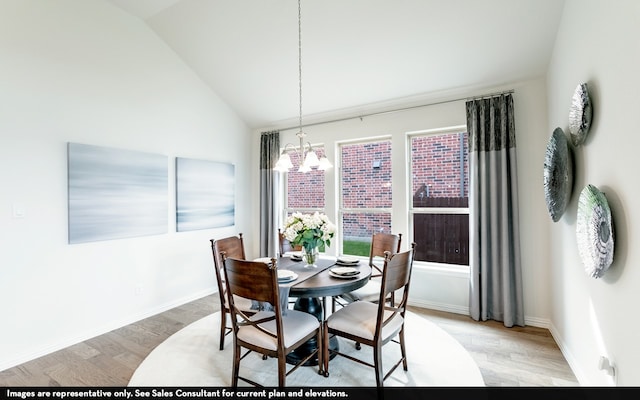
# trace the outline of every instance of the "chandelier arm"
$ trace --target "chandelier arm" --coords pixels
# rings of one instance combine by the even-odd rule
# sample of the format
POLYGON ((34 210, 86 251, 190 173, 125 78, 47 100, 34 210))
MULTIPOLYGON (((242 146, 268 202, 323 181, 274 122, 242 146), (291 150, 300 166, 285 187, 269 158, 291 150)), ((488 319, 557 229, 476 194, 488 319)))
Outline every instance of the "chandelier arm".
POLYGON ((282 155, 283 154, 287 152, 292 151, 298 155, 299 159, 303 160, 304 152, 304 148, 300 146, 301 147, 297 147, 291 143, 287 143, 284 147, 282 151, 282 155))
POLYGON ((289 146, 291 147, 293 151, 297 151, 297 148, 291 143, 287 143, 283 149, 283 152, 287 152, 288 151, 287 148, 289 146))

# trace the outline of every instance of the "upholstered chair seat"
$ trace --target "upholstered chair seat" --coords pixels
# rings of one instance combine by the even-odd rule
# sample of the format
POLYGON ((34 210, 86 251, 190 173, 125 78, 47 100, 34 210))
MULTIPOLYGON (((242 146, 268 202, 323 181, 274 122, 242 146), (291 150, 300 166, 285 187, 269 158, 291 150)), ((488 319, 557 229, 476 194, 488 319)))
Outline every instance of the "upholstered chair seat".
MULTIPOLYGON (((284 336, 284 346, 289 347, 301 340, 310 332, 318 328, 318 321, 316 317, 308 313, 295 310, 288 310, 286 317, 282 319, 283 323, 284 336)), ((237 337, 241 340, 259 347, 275 351, 277 348, 277 336, 271 336, 277 334, 276 320, 274 319, 259 325, 259 326, 272 334, 270 335, 253 326, 243 326, 239 328, 237 337)), ((262 311, 253 315, 250 319, 254 321, 274 316, 274 312, 268 311, 262 311)))

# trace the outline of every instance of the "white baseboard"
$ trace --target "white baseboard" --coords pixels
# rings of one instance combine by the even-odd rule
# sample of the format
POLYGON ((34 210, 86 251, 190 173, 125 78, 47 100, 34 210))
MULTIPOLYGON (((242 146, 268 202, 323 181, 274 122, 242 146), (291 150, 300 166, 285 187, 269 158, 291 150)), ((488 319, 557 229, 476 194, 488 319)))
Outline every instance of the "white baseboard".
POLYGON ((470 313, 468 307, 464 307, 456 305, 441 303, 432 302, 421 300, 410 300, 407 305, 423 308, 452 313, 467 315, 470 313))
MULTIPOLYGON (((440 311, 453 313, 465 315, 469 315, 469 308, 457 305, 448 304, 444 303, 440 303, 430 302, 422 300, 413 300, 408 302, 409 305, 412 306, 440 311)), ((525 325, 549 329, 550 321, 546 319, 531 317, 525 317, 525 325)))
POLYGON ((553 324, 550 324, 549 330, 560 350, 570 367, 576 378, 581 386, 592 386, 588 382, 586 375, 580 366, 576 359, 568 349, 562 337, 557 330, 553 324))

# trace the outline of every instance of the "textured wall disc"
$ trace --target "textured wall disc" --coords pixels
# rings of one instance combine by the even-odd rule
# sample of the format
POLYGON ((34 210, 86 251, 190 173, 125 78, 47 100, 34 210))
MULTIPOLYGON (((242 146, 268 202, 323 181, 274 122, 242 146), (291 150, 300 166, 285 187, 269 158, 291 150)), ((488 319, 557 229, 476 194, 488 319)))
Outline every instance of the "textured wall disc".
POLYGON ((566 136, 561 128, 556 128, 549 140, 546 151, 544 163, 544 176, 543 178, 545 198, 549 213, 555 223, 557 222, 563 214, 570 199, 573 181, 573 166, 568 142, 566 136))
POLYGON ((611 213, 608 203, 604 194, 592 185, 587 185, 582 191, 579 200, 577 216, 577 229, 576 227, 578 249, 586 271, 588 275, 594 278, 600 278, 610 266, 613 260, 614 246, 613 227, 611 213))
POLYGON ((592 107, 586 82, 577 86, 573 95, 569 115, 569 128, 573 145, 578 146, 582 144, 585 140, 591 124, 592 116, 592 107))

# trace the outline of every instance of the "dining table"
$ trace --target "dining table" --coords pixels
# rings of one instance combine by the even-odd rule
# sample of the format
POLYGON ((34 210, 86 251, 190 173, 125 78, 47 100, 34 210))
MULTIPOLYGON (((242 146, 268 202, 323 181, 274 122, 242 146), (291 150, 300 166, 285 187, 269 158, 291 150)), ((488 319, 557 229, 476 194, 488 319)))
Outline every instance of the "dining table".
MULTIPOLYGON (((358 272, 354 275, 348 276, 342 276, 331 271, 336 267, 343 266, 335 256, 321 255, 316 261, 315 266, 309 268, 305 262, 286 254, 277 258, 277 269, 293 272, 297 278, 287 282, 279 282, 281 302, 286 301, 288 306, 289 299, 296 298, 293 309, 309 313, 317 317, 320 322, 324 322, 326 316, 326 298, 350 292, 364 286, 368 282, 372 272, 371 268, 364 259, 350 265, 358 272)), ((287 363, 296 364, 314 351, 319 345, 316 339, 312 338, 304 345, 295 350, 287 356, 287 363)), ((332 338, 329 342, 330 349, 338 350, 339 346, 337 338, 332 338)), ((310 366, 318 363, 317 357, 314 357, 302 365, 310 366)))

